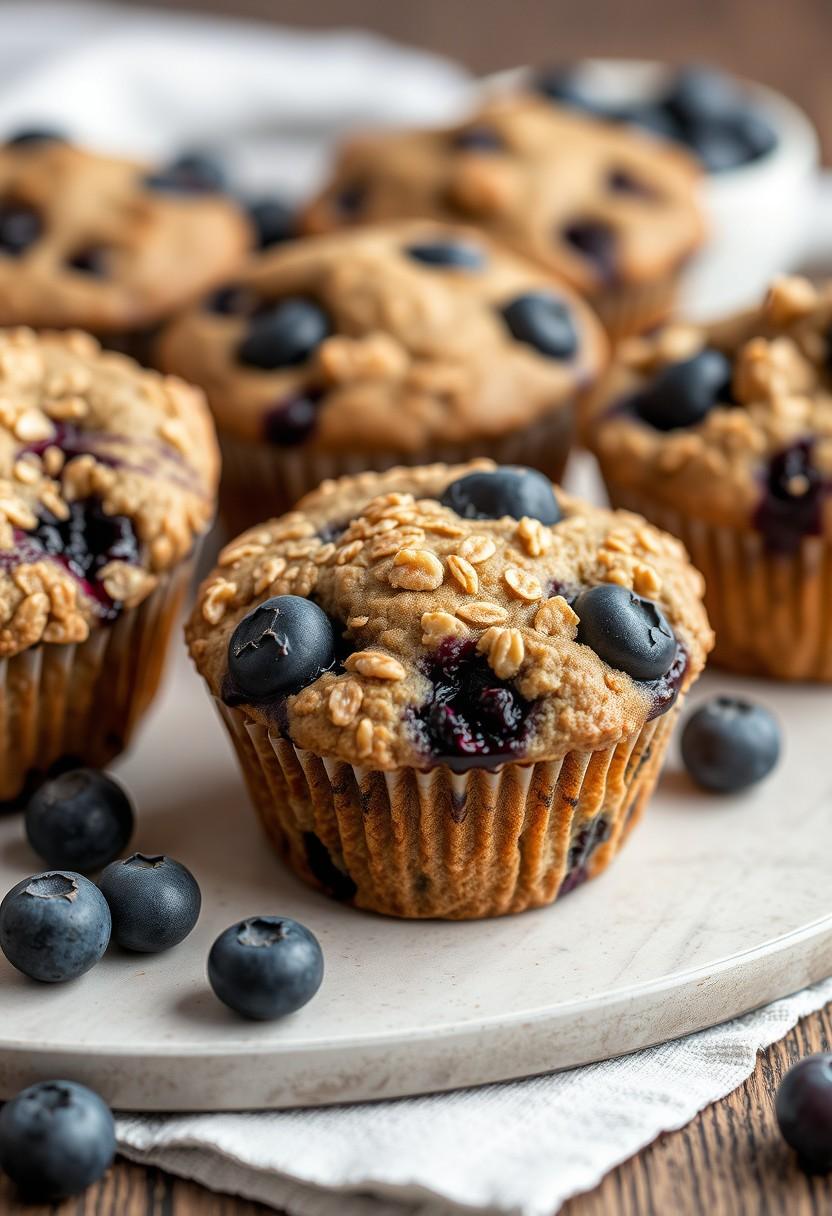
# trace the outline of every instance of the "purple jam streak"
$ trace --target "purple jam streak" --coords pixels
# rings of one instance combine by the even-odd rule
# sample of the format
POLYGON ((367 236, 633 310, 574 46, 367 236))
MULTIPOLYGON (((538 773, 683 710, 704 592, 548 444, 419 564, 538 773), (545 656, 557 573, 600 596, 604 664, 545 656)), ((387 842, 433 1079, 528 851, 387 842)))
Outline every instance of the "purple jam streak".
POLYGON ((797 552, 804 537, 821 534, 823 499, 829 488, 813 462, 813 439, 805 438, 778 453, 771 459, 763 485, 763 496, 754 516, 754 525, 762 535, 770 553, 789 555, 797 552))

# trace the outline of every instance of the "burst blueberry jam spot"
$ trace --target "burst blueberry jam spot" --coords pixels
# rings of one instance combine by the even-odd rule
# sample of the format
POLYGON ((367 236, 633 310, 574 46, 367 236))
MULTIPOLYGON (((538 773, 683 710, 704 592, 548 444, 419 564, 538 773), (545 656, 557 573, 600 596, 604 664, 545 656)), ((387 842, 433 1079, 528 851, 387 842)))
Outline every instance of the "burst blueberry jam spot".
POLYGON ((311 390, 296 393, 282 401, 265 415, 263 422, 264 437, 270 443, 280 446, 295 446, 304 442, 314 432, 322 393, 311 390))
POLYGON ((559 899, 589 879, 588 863, 595 850, 610 837, 611 829, 610 821, 604 816, 599 814, 579 828, 570 845, 567 860, 566 873, 558 893, 559 899))
POLYGON ((796 552, 804 536, 821 534, 822 528, 822 512, 823 498, 828 488, 813 461, 813 439, 806 438, 795 443, 772 457, 766 474, 762 499, 754 516, 754 525, 762 534, 770 552, 787 554, 796 552))
POLYGON ((509 683, 496 677, 484 657, 477 653, 475 640, 451 638, 444 641, 428 661, 426 672, 432 686, 430 700, 415 713, 419 732, 432 757, 457 771, 476 766, 489 767, 522 756, 532 706, 509 683))

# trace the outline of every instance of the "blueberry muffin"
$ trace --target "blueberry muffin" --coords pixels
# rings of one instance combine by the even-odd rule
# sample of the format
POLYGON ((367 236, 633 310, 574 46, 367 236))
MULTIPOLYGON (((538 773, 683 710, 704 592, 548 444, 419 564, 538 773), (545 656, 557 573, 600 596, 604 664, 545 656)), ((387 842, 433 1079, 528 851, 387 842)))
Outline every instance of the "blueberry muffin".
POLYGON ((455 467, 402 468, 329 482, 303 500, 295 512, 252 529, 227 548, 202 588, 187 630, 190 649, 234 742, 253 801, 274 844, 304 879, 362 908, 404 917, 471 918, 504 914, 551 902, 605 867, 633 827, 654 787, 677 706, 703 666, 712 639, 701 601, 701 576, 689 565, 681 545, 633 515, 597 509, 567 497, 538 472, 481 461, 455 467))
POLYGON ((203 387, 213 408, 224 450, 223 513, 235 530, 285 509, 328 476, 439 459, 460 461, 478 455, 535 465, 557 479, 562 474, 572 437, 575 400, 595 379, 606 359, 606 339, 591 312, 569 288, 478 234, 432 222, 409 221, 292 243, 253 260, 235 285, 216 294, 205 307, 188 312, 164 329, 156 348, 157 365, 203 387))
POLYGON ((124 748, 157 687, 171 630, 191 573, 194 545, 213 519, 219 457, 210 417, 200 391, 144 370, 122 355, 102 352, 93 338, 78 332, 42 334, 18 329, 0 331, 0 801, 15 800, 46 771, 71 762, 103 766, 124 748))
POLYGON ((642 330, 664 318, 672 306, 680 269, 702 240, 703 228, 697 197, 699 174, 694 162, 684 151, 636 130, 553 105, 544 98, 532 94, 498 97, 461 127, 386 133, 355 140, 344 148, 329 185, 306 209, 301 221, 310 233, 408 215, 469 222, 568 282, 589 300, 613 337, 642 330))
POLYGON ((787 679, 832 680, 832 478, 832 285, 819 290, 800 277, 775 281, 761 308, 707 327, 672 325, 649 337, 622 344, 616 363, 587 411, 584 429, 587 442, 598 457, 613 504, 637 510, 683 540, 707 584, 706 604, 716 632, 715 660, 735 670, 787 679))
POLYGON ((248 218, 203 175, 187 171, 187 163, 161 173, 130 161, 97 155, 70 144, 49 132, 24 132, 0 147, 0 325, 85 329, 111 341, 146 330, 223 281, 237 269, 253 238, 248 218))

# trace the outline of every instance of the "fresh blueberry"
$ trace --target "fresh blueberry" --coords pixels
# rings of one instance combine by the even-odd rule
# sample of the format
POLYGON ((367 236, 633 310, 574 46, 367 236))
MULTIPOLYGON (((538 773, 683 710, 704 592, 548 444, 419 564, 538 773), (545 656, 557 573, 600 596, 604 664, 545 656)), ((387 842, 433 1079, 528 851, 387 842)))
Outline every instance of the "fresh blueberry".
POLYGON ((187 153, 180 156, 164 168, 145 177, 145 184, 152 189, 177 193, 211 193, 224 191, 226 187, 226 175, 221 165, 213 158, 203 153, 187 153))
POLYGON ((738 129, 730 122, 717 125, 705 123, 692 123, 688 128, 685 135, 685 141, 701 162, 707 172, 712 174, 724 172, 735 168, 751 159, 750 151, 738 129))
POLYGON ((632 404, 638 416, 655 429, 664 431, 693 426, 701 422, 720 399, 730 401, 731 365, 725 355, 715 349, 707 348, 689 359, 667 365, 634 398, 632 404))
POLYGON ((563 228, 561 235, 566 242, 587 261, 592 264, 602 280, 609 281, 614 279, 617 268, 617 239, 615 231, 604 221, 591 218, 574 220, 563 228))
POLYGON ((432 267, 480 270, 485 264, 485 257, 482 250, 470 243, 459 241, 439 241, 419 243, 407 247, 406 252, 409 257, 419 262, 432 267))
POLYGON ((42 221, 37 211, 28 204, 14 200, 0 202, 0 254, 12 257, 22 256, 40 237, 42 230, 42 221))
POLYGON ((71 269, 80 273, 100 278, 106 277, 110 271, 110 264, 111 252, 107 247, 99 245, 89 245, 80 249, 74 254, 67 258, 66 265, 71 269))
POLYGON ((516 341, 528 344, 545 356, 557 359, 569 359, 577 352, 578 337, 571 311, 565 301, 549 291, 536 291, 519 296, 503 307, 502 316, 509 330, 516 341))
POLYGON ((73 1081, 56 1080, 37 1083, 23 1090, 5 1104, 0 1112, 0 1166, 17 1186, 26 1199, 43 1202, 55 1201, 79 1194, 103 1176, 112 1163, 116 1149, 114 1121, 110 1110, 97 1093, 73 1081))
POLYGON ((754 160, 769 154, 778 144, 777 134, 766 119, 754 109, 748 108, 743 108, 736 113, 733 119, 733 124, 740 138, 748 151, 747 159, 754 160))
POLYGON ((701 66, 692 66, 678 73, 663 101, 664 108, 684 127, 691 122, 701 122, 722 123, 734 113, 740 101, 739 91, 731 78, 716 70, 701 66))
POLYGON ((246 335, 238 347, 237 356, 242 363, 265 370, 272 370, 304 363, 331 332, 330 321, 323 309, 312 300, 300 297, 290 297, 280 301, 253 317, 246 335))
POLYGON ((431 689, 429 699, 416 715, 432 756, 456 768, 465 767, 454 763, 455 759, 483 757, 509 757, 521 751, 531 706, 509 683, 498 679, 483 656, 477 653, 475 640, 448 639, 432 654, 425 670, 431 689))
POLYGON ((196 880, 188 869, 180 863, 166 856, 135 853, 127 859, 111 862, 99 877, 99 888, 109 907, 112 919, 112 934, 115 941, 125 949, 143 953, 154 953, 166 950, 180 943, 190 934, 198 919, 201 907, 201 892, 196 880))
POLYGON ((568 64, 542 70, 535 78, 533 83, 536 90, 552 101, 603 118, 608 117, 609 109, 605 102, 591 91, 587 86, 580 70, 568 64))
POLYGON ((703 788, 722 793, 732 793, 745 789, 766 777, 778 763, 781 745, 781 732, 775 716, 765 707, 736 697, 719 696, 703 704, 690 715, 682 732, 681 743, 682 758, 691 777, 703 788))
POLYGON ((66 141, 65 135, 56 129, 48 128, 37 128, 33 127, 19 130, 8 137, 6 141, 8 146, 32 146, 45 143, 62 143, 66 141))
POLYGON ((265 414, 263 426, 264 436, 269 443, 281 446, 294 446, 304 442, 315 428, 320 402, 320 394, 314 391, 294 393, 265 414))
POLYGON ((579 618, 578 641, 588 646, 613 668, 623 671, 635 679, 645 681, 656 680, 668 672, 676 658, 677 644, 675 636, 661 609, 655 602, 637 595, 629 589, 615 584, 601 584, 582 591, 572 605, 579 618))
POLYGON ((262 199, 249 204, 248 213, 255 227, 258 249, 265 249, 292 239, 296 234, 296 219, 294 211, 288 204, 277 199, 262 199))
POLYGON ((775 1111, 781 1133, 788 1144, 797 1152, 802 1165, 812 1172, 829 1172, 832 1168, 832 1053, 821 1053, 806 1057, 790 1068, 781 1081, 776 1094, 775 1111))
POLYGON ((232 634, 228 650, 229 673, 234 684, 241 694, 259 700, 293 693, 314 681, 324 671, 330 668, 335 659, 335 637, 330 619, 314 602, 298 596, 284 595, 268 599, 243 617, 232 634))
POLYGON ((442 504, 466 519, 499 519, 507 516, 518 519, 528 516, 546 525, 556 524, 561 519, 561 512, 551 482, 539 471, 525 468, 502 467, 492 471, 471 473, 449 484, 440 498, 442 504))
POLYGON ((134 823, 133 809, 127 794, 114 779, 94 769, 79 768, 55 777, 41 785, 29 801, 25 814, 25 829, 30 844, 49 867, 85 872, 101 868, 123 852, 132 834, 134 823))
POLYGON ((30 978, 49 983, 66 981, 82 975, 98 962, 106 950, 111 935, 111 917, 106 901, 96 886, 81 875, 70 871, 47 871, 25 879, 10 890, 0 905, 0 946, 10 963, 30 978))
POLYGON ((453 134, 453 145, 457 150, 489 153, 502 151, 505 146, 501 136, 494 128, 481 124, 465 128, 453 134))
POLYGON ((228 928, 214 942, 208 958, 208 978, 217 997, 235 1012, 254 1020, 271 1020, 293 1013, 309 1002, 321 985, 324 967, 322 951, 316 937, 304 926, 288 918, 264 916, 246 919, 228 928))
POLYGON ((623 121, 634 125, 662 138, 679 142, 684 139, 678 121, 660 103, 646 102, 624 108, 619 112, 619 118, 623 121))

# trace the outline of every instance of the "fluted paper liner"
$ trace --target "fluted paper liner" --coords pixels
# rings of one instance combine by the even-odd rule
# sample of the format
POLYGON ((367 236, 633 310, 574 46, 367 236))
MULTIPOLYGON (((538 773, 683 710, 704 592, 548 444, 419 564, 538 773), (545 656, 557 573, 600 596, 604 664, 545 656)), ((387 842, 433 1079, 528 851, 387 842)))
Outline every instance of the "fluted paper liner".
POLYGON ((681 273, 675 272, 657 281, 640 284, 614 284, 604 289, 590 301, 591 305, 613 343, 648 330, 667 320, 675 307, 681 273))
POLYGON ((323 480, 370 471, 382 471, 400 465, 419 465, 439 462, 453 465, 488 456, 501 464, 527 465, 543 470, 554 482, 561 479, 569 453, 575 427, 575 410, 571 405, 556 408, 534 425, 501 438, 480 438, 466 443, 434 444, 411 454, 402 451, 346 449, 330 452, 317 451, 304 445, 289 447, 241 439, 225 434, 220 435, 223 465, 220 499, 221 515, 230 532, 235 535, 262 520, 290 509, 304 494, 316 488, 323 480))
POLYGON ((794 553, 770 552, 760 532, 718 526, 687 516, 644 495, 607 482, 612 505, 637 512, 683 541, 692 562, 706 579, 705 606, 717 639, 711 661, 730 670, 785 680, 832 681, 832 546, 823 537, 805 536, 794 553))
POLYGON ((135 728, 152 701, 160 682, 170 636, 192 576, 193 558, 162 577, 157 587, 138 607, 124 610, 114 622, 93 628, 87 640, 76 644, 42 644, 0 661, 0 801, 15 800, 33 779, 59 764, 72 762, 103 768, 128 745, 135 728))
POLYGON ((215 702, 234 743, 251 796, 269 839, 295 872, 307 882, 364 909, 398 917, 463 919, 497 916, 551 903, 563 887, 596 875, 608 865, 639 818, 654 787, 670 735, 675 711, 648 723, 616 745, 594 751, 570 751, 562 760, 507 764, 492 772, 479 768, 457 775, 442 765, 426 771, 406 767, 389 772, 374 771, 298 749, 278 733, 252 720, 244 710, 215 702), (600 825, 599 816, 607 825, 596 848, 568 875, 569 851, 600 825))

